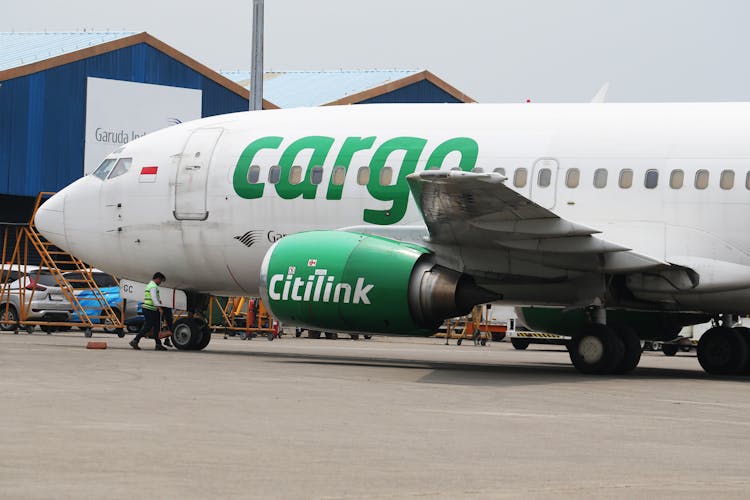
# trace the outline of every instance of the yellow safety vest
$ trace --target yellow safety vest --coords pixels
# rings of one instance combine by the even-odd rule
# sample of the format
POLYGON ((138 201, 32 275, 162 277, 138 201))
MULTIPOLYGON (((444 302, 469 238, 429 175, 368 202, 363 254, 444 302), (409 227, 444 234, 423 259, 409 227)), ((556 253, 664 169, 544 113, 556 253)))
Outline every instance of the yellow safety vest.
POLYGON ((157 300, 160 304, 160 298, 158 292, 158 285, 154 281, 150 281, 147 285, 145 289, 145 299, 142 307, 153 311, 157 311, 152 295, 152 290, 156 289, 157 300))

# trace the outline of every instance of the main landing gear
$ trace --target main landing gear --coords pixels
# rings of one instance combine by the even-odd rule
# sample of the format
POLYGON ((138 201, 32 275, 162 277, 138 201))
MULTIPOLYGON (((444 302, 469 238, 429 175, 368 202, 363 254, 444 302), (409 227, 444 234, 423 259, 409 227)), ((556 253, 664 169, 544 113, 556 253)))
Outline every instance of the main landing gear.
POLYGON ((641 355, 641 347, 639 338, 633 329, 627 326, 610 326, 599 323, 589 323, 579 335, 574 335, 568 345, 570 358, 574 366, 581 372, 587 374, 622 374, 629 373, 638 365, 641 355))
MULTIPOLYGON (((573 335, 568 345, 568 349, 572 363, 580 372, 588 374, 624 374, 630 372, 638 365, 641 355, 641 344, 637 333, 630 327, 622 325, 606 325, 606 311, 600 307, 594 307, 589 310, 592 321, 584 327, 577 335, 573 335)), ((729 326, 736 324, 734 315, 725 314, 715 321, 715 326, 704 333, 697 346, 697 355, 699 363, 707 373, 717 375, 729 375, 750 374, 750 328, 738 326, 729 326)))
MULTIPOLYGON (((697 348, 697 354, 699 363, 707 373, 719 375, 736 375, 750 372, 750 329, 743 327, 714 326, 702 335, 697 348)), ((730 322, 724 320, 725 324, 730 322)))

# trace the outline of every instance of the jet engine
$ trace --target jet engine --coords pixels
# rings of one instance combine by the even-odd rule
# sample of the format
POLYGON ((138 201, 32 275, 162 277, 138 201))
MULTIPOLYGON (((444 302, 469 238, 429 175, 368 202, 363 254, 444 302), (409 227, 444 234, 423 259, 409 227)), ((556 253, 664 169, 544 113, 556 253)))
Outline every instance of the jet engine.
POLYGON ((262 297, 274 316, 284 324, 339 332, 426 335, 433 334, 444 319, 468 313, 473 305, 494 299, 496 295, 476 285, 471 277, 439 265, 430 251, 419 246, 375 236, 343 231, 313 231, 286 236, 275 243, 267 252, 262 263, 260 281, 262 297))

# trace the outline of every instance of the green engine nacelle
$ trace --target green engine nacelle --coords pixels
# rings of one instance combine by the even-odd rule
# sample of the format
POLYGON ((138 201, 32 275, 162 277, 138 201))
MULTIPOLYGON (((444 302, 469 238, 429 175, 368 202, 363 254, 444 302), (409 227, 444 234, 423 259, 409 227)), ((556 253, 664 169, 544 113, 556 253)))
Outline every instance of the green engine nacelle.
MULTIPOLYGON (((664 341, 674 339, 684 326, 708 322, 712 317, 702 314, 653 311, 638 311, 614 309, 607 309, 607 323, 611 325, 626 325, 632 327, 641 339, 648 340, 660 340, 664 341)), ((523 307, 516 310, 519 320, 530 330, 570 336, 580 333, 589 321, 585 311, 581 309, 569 310, 546 307, 523 307)))
POLYGON ((466 314, 473 305, 487 299, 488 293, 476 286, 468 276, 435 264, 433 255, 426 248, 385 238, 342 231, 315 231, 286 236, 271 246, 263 261, 260 280, 262 297, 274 316, 283 323, 323 330, 349 332, 418 335, 431 335, 445 318, 466 314))

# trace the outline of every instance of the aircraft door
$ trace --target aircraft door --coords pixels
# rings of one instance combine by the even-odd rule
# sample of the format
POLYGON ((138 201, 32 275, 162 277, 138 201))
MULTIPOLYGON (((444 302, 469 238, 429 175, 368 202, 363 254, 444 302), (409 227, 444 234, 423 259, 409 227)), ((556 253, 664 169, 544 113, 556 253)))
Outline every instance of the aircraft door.
POLYGON ((191 134, 184 148, 178 164, 175 183, 175 198, 174 217, 179 220, 204 220, 208 219, 207 202, 207 189, 209 169, 214 150, 223 129, 219 128, 211 128, 209 129, 198 129, 191 134))
POLYGON ((556 196, 559 165, 556 159, 549 158, 540 158, 534 164, 530 181, 530 196, 531 200, 543 207, 550 209, 554 208, 556 201, 556 196))

